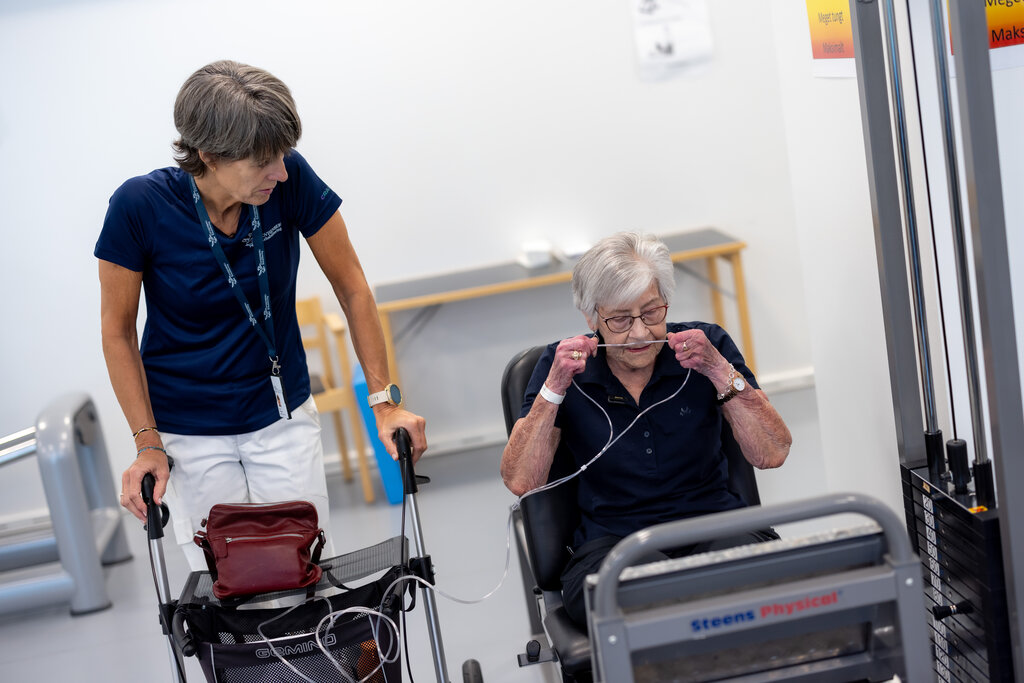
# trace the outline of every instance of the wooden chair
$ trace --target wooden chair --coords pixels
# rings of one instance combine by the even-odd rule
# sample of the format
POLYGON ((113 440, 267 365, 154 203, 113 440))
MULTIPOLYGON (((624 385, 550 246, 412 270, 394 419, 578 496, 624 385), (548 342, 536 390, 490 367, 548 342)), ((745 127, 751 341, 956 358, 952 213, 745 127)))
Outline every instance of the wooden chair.
POLYGON ((366 447, 359 410, 352 384, 351 368, 347 347, 345 323, 338 314, 324 312, 318 297, 296 300, 297 319, 302 333, 302 343, 308 355, 319 350, 320 357, 319 372, 310 369, 311 392, 318 410, 321 414, 331 413, 336 433, 343 473, 345 481, 352 481, 353 474, 349 459, 349 452, 341 414, 346 411, 355 442, 357 463, 365 500, 369 503, 374 501, 375 493, 369 474, 366 456, 366 447), (331 353, 329 337, 333 337, 340 371, 340 382, 335 382, 334 366, 331 353))

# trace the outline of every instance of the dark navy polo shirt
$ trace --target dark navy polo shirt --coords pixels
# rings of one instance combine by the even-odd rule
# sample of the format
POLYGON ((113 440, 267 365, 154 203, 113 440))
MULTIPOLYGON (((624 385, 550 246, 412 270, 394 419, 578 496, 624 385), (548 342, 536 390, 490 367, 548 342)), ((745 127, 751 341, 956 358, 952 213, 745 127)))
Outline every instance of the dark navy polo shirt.
MULTIPOLYGON (((579 475, 579 504, 582 515, 581 527, 576 531, 575 546, 605 535, 622 537, 653 524, 743 507, 744 503, 728 489, 727 461, 721 447, 722 412, 716 401, 717 391, 709 378, 681 367, 666 343, 656 358, 653 373, 637 404, 608 367, 603 348, 587 362, 586 369, 575 377, 558 412, 555 423, 578 468, 592 459, 610 439, 622 435, 606 453, 579 475), (643 415, 631 429, 626 430, 643 410, 679 391, 678 395, 643 415), (612 424, 610 435, 608 417, 612 424)), ((668 323, 668 333, 700 328, 722 355, 757 389, 756 380, 730 336, 718 325, 699 322, 668 323)), ((553 362, 557 342, 550 344, 538 361, 525 395, 521 416, 528 414, 553 362)))
MULTIPOLYGON (((146 319, 140 347, 157 428, 167 432, 198 435, 239 434, 259 430, 279 419, 270 376, 271 367, 266 345, 249 323, 214 256, 198 218, 187 173, 172 166, 127 181, 112 195, 94 256, 142 274, 146 319)), ((264 241, 276 343, 289 406, 294 411, 310 394, 309 379, 295 311, 295 286, 300 253, 300 235, 307 238, 316 233, 340 207, 341 199, 322 181, 299 153, 293 150, 284 159, 288 180, 279 184, 259 212, 264 241)), ((258 318, 262 309, 249 207, 243 207, 235 236, 217 235, 235 276, 258 318)))

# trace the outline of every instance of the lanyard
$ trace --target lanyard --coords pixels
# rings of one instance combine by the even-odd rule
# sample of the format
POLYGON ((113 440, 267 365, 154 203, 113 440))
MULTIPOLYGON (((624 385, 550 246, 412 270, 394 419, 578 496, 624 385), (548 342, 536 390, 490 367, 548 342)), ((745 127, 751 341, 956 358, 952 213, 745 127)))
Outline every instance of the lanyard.
POLYGON ((255 206, 250 205, 251 219, 253 230, 253 241, 257 257, 257 272, 260 294, 263 301, 263 326, 259 325, 251 307, 230 266, 218 239, 208 213, 203 204, 194 179, 190 174, 189 178, 196 210, 201 223, 206 230, 211 249, 233 292, 247 316, 251 326, 260 336, 267 348, 272 365, 272 376, 280 376, 280 366, 276 348, 269 291, 269 280, 267 272, 263 236, 258 210, 255 206))

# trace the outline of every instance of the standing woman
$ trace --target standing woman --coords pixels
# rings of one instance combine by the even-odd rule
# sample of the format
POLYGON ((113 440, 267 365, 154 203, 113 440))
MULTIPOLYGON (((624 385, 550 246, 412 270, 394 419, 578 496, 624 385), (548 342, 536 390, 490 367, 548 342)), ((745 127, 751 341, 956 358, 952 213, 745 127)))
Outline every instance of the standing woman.
POLYGON ((287 85, 264 70, 230 61, 217 61, 198 70, 183 84, 174 106, 176 166, 129 179, 113 194, 94 254, 99 260, 103 350, 112 386, 136 441, 137 458, 123 474, 121 504, 142 521, 146 510, 140 492, 143 475, 153 473, 157 502, 166 494, 172 510, 175 534, 193 570, 206 568, 202 552, 191 540, 212 505, 221 502, 265 502, 300 499, 314 503, 326 531, 329 513, 319 419, 310 391, 309 378, 295 311, 295 291, 301 234, 329 281, 350 324, 354 348, 365 371, 381 442, 395 455, 391 434, 400 426, 411 432, 414 459, 426 450, 424 419, 405 410, 392 400, 386 353, 376 305, 338 209, 341 201, 294 148, 301 135, 301 122, 287 85), (140 349, 136 328, 140 294, 144 289, 147 315, 140 349))

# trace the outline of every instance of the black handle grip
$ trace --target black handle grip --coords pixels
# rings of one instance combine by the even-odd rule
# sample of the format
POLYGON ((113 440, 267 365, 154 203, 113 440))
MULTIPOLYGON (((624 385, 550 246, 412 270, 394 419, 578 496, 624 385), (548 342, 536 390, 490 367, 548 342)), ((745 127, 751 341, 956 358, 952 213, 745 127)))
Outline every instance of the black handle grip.
POLYGON ((192 635, 185 630, 185 615, 183 611, 179 610, 175 610, 171 620, 171 629, 174 641, 178 648, 184 656, 194 656, 196 652, 196 647, 192 635))
POLYGON ((963 601, 959 603, 944 605, 936 605, 931 608, 931 612, 935 618, 940 620, 951 616, 963 614, 969 614, 973 613, 973 608, 970 602, 963 601))
POLYGON ((150 540, 158 539, 163 537, 163 529, 169 521, 169 509, 166 504, 154 505, 153 501, 155 485, 155 478, 151 473, 147 473, 143 479, 141 489, 142 497, 147 506, 147 518, 146 529, 150 540))
POLYGON ((966 441, 959 439, 952 439, 947 442, 947 456, 956 494, 965 494, 969 491, 968 487, 971 477, 967 447, 966 441))
POLYGON ((147 473, 142 480, 141 492, 144 502, 148 505, 150 504, 153 498, 155 486, 155 478, 151 473, 147 473))
POLYGON ((927 463, 931 481, 938 483, 941 477, 947 470, 947 468, 943 446, 943 439, 941 430, 933 432, 926 431, 924 434, 927 463))
POLYGON ((393 434, 393 439, 396 445, 399 458, 404 491, 405 495, 417 492, 418 489, 412 459, 412 450, 411 437, 405 428, 399 427, 393 434))

